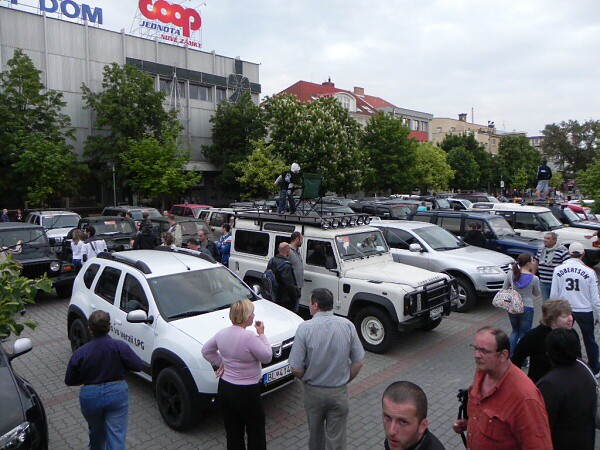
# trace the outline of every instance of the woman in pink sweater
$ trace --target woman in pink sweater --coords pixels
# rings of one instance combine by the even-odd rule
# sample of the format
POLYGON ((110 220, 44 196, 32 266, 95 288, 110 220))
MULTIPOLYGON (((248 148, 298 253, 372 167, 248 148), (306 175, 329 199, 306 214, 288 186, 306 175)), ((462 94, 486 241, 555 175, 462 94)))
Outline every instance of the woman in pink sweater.
POLYGON ((254 322, 254 304, 247 299, 231 304, 229 316, 233 325, 220 331, 203 346, 202 355, 212 364, 219 367, 215 374, 219 376, 218 397, 222 409, 227 438, 227 450, 246 449, 245 440, 245 431, 248 436, 248 450, 266 450, 265 421, 265 413, 261 402, 259 382, 261 377, 262 364, 270 363, 272 356, 272 349, 264 333, 264 324, 260 321, 254 322), (257 334, 245 329, 254 323, 257 334))

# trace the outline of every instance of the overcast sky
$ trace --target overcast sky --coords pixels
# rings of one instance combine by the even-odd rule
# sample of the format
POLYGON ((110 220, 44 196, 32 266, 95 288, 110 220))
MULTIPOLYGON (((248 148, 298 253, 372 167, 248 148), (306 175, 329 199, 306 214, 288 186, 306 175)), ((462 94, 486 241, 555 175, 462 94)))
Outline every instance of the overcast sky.
MULTIPOLYGON (((322 0, 207 0, 201 8, 204 50, 259 63, 263 96, 276 93, 299 80, 321 83, 330 77, 337 87, 350 90, 355 86, 364 87, 366 93, 384 98, 397 106, 432 113, 436 117, 457 117, 458 113, 474 111, 475 122, 484 124, 493 119, 498 129, 526 131, 531 135, 539 134, 545 124, 571 119, 600 119, 600 0, 380 0, 376 1, 322 0)), ((104 8, 104 28, 129 31, 138 6, 138 0, 75 0, 104 8)), ((186 4, 197 6, 201 0, 195 0, 186 4)))

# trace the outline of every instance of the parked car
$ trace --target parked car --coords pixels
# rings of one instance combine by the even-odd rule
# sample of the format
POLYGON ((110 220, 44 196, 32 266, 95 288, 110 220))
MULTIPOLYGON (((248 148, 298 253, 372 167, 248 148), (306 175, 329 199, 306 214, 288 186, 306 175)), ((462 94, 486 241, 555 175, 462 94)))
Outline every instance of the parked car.
POLYGON ((549 207, 554 216, 564 225, 576 228, 583 228, 596 231, 600 230, 600 222, 584 219, 570 206, 574 206, 581 209, 584 215, 585 213, 582 208, 577 205, 553 205, 549 207))
POLYGON ((417 328, 428 331, 435 329, 450 312, 452 302, 458 296, 456 282, 448 275, 395 263, 381 232, 376 228, 363 224, 369 222, 368 216, 361 214, 326 216, 320 217, 244 212, 238 214, 235 223, 229 266, 243 280, 258 291, 262 289, 262 275, 270 258, 274 256, 280 243, 289 239, 292 232, 301 231, 304 235, 304 243, 299 250, 304 266, 304 285, 299 306, 307 308, 311 291, 317 288, 327 288, 332 291, 334 298, 333 313, 347 317, 354 322, 361 341, 366 350, 382 354, 396 343, 399 331, 406 331, 417 328))
MULTIPOLYGON (((197 232, 202 229, 210 236, 211 231, 205 220, 190 218, 176 217, 176 222, 178 222, 182 230, 182 247, 187 247, 187 240, 190 238, 194 238, 197 236, 197 232)), ((155 218, 151 219, 153 226, 153 230, 156 235, 160 236, 170 228, 170 224, 167 218, 161 217, 163 218, 155 218)))
POLYGON ((302 319, 292 312, 260 297, 222 264, 207 261, 202 253, 180 248, 165 251, 153 250, 136 250, 128 252, 104 253, 84 264, 75 282, 67 318, 67 332, 73 351, 86 343, 91 339, 87 326, 87 319, 92 312, 102 308, 109 313, 112 321, 110 335, 127 343, 144 362, 143 372, 138 375, 152 383, 159 411, 169 427, 178 430, 188 429, 200 418, 201 412, 216 402, 218 380, 211 365, 201 354, 203 344, 220 330, 231 325, 228 309, 232 303, 247 298, 254 303, 256 319, 266 322, 265 334, 273 350, 273 360, 262 367, 261 392, 270 392, 294 381, 288 361, 296 330, 302 319))
POLYGON ((404 200, 412 200, 416 202, 420 202, 425 201, 428 206, 428 209, 452 209, 450 204, 446 197, 431 196, 411 195, 401 195, 396 198, 404 200))
POLYGON ((199 204, 177 204, 172 206, 170 210, 170 214, 177 216, 186 217, 197 218, 201 210, 211 208, 213 207, 211 205, 199 204))
POLYGON ((11 361, 30 351, 33 346, 31 340, 27 338, 22 338, 15 341, 13 345, 13 352, 8 355, 0 342, 0 398, 2 402, 0 418, 0 449, 46 450, 48 446, 48 429, 46 413, 40 397, 31 385, 14 371, 11 365, 11 361))
POLYGON ((48 240, 45 230, 42 226, 27 223, 9 222, 0 224, 0 249, 6 248, 10 249, 14 259, 22 266, 21 275, 27 278, 35 279, 45 275, 50 279, 59 297, 64 298, 69 297, 74 279, 76 275, 76 269, 73 264, 61 260, 53 248, 54 243, 48 240))
POLYGON ((229 208, 214 208, 210 209, 202 210, 199 214, 198 218, 205 221, 208 225, 210 229, 210 233, 209 237, 211 241, 217 242, 221 236, 221 226, 225 223, 233 224, 236 215, 237 209, 229 208))
POLYGON ((355 212, 369 214, 369 215, 378 217, 382 219, 388 219, 399 220, 406 219, 406 217, 418 209, 418 203, 411 203, 407 201, 400 200, 396 200, 390 203, 378 201, 363 201, 353 204, 350 206, 355 212))
POLYGON ((79 214, 71 211, 57 210, 50 211, 34 211, 29 213, 25 221, 27 223, 44 226, 48 239, 54 239, 54 250, 60 252, 62 246, 62 242, 66 237, 68 233, 72 228, 76 227, 78 222, 81 218, 79 214))
POLYGON ((515 259, 522 253, 528 253, 535 256, 539 247, 543 246, 543 240, 538 238, 532 238, 520 236, 516 232, 503 217, 482 213, 475 211, 429 211, 425 212, 418 212, 409 217, 409 220, 431 223, 436 224, 458 237, 464 237, 467 231, 470 223, 475 223, 480 228, 487 240, 487 249, 497 251, 503 253, 515 259))
POLYGON ((147 212, 150 218, 154 218, 163 217, 161 213, 156 208, 139 206, 121 205, 114 207, 105 207, 102 213, 103 216, 121 216, 125 217, 128 212, 132 217, 138 227, 143 219, 143 213, 147 212))
POLYGON ((457 312, 466 312, 474 306, 479 296, 494 294, 502 288, 505 276, 514 260, 505 254, 466 244, 454 235, 435 224, 411 221, 378 221, 371 224, 381 230, 393 256, 394 261, 433 271, 446 273, 457 279, 459 296, 453 307, 457 312))
POLYGON ((478 202, 483 202, 500 203, 498 199, 495 197, 486 193, 463 193, 459 194, 454 194, 452 198, 459 199, 466 199, 473 203, 478 202))
MULTIPOLYGON (((503 216, 514 229, 523 236, 528 237, 534 237, 542 239, 547 232, 552 231, 556 233, 558 238, 558 242, 568 247, 572 242, 578 242, 582 244, 585 250, 586 256, 586 264, 595 265, 600 262, 600 249, 594 246, 595 240, 591 238, 589 230, 578 228, 564 226, 552 213, 549 209, 545 207, 529 206, 506 203, 495 203, 491 209, 476 209, 481 205, 476 203, 471 207, 475 210, 503 216)), ((489 205, 485 203, 482 205, 489 205)))
POLYGON ((80 219, 77 227, 69 232, 63 244, 63 258, 67 259, 71 257, 71 243, 74 229, 78 229, 85 231, 88 226, 93 226, 96 232, 95 236, 105 240, 107 248, 110 252, 127 250, 131 250, 131 241, 137 232, 137 228, 134 221, 125 217, 115 216, 100 216, 96 217, 89 217, 80 219))
POLYGON ((591 209, 587 206, 583 206, 569 203, 565 205, 575 213, 583 220, 594 222, 598 222, 598 217, 594 214, 593 214, 591 209))
POLYGON ((471 200, 460 198, 454 198, 450 197, 452 198, 447 198, 447 200, 452 210, 465 210, 469 209, 472 204, 471 200))

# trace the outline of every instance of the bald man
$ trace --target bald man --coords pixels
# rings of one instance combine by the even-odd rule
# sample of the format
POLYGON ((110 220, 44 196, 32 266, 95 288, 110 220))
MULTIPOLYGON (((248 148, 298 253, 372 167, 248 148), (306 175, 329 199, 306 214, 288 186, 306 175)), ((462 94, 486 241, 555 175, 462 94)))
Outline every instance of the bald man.
POLYGON ((281 242, 278 248, 278 255, 274 256, 268 263, 267 268, 272 270, 276 277, 277 283, 276 303, 294 312, 296 301, 300 296, 300 292, 297 285, 292 265, 289 259, 291 249, 291 245, 286 242, 281 242))

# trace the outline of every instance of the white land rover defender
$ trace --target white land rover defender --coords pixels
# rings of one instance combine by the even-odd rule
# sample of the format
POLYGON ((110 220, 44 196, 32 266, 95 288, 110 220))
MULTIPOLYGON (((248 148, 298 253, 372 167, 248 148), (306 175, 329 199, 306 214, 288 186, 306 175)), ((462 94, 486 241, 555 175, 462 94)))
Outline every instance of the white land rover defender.
POLYGON ((279 244, 283 241, 289 242, 291 232, 298 231, 304 235, 304 242, 300 250, 304 266, 304 281, 300 303, 307 308, 310 294, 315 288, 327 288, 334 293, 334 313, 348 318, 354 322, 364 347, 371 352, 384 353, 397 341, 398 332, 416 328, 424 330, 432 330, 440 324, 443 316, 450 314, 451 304, 457 297, 456 281, 450 276, 402 264, 395 263, 381 232, 375 228, 367 226, 369 219, 367 215, 361 214, 338 215, 323 217, 313 216, 280 215, 275 213, 243 212, 238 213, 233 230, 233 241, 229 263, 229 268, 255 290, 260 292, 262 275, 270 258, 276 254, 279 244))

